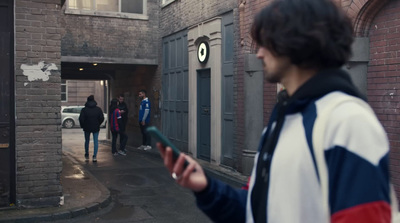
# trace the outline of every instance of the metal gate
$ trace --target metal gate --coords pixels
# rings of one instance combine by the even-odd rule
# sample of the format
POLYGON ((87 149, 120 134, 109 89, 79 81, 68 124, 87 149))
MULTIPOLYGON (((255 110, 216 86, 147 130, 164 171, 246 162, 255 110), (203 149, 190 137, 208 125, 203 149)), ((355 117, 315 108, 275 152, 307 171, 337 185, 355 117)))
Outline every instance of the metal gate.
POLYGON ((162 131, 179 149, 185 152, 188 152, 188 52, 187 31, 185 30, 167 37, 163 38, 163 48, 162 93, 162 131))
POLYGON ((13 0, 0 0, 0 207, 8 206, 11 203, 15 202, 15 171, 14 130, 14 102, 13 98, 14 86, 13 47, 13 0))

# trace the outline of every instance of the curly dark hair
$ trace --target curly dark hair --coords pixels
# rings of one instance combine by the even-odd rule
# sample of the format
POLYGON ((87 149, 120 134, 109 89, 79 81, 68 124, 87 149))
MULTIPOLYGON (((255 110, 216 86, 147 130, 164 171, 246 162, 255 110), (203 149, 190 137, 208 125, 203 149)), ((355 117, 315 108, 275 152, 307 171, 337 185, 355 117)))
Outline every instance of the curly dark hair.
POLYGON ((345 64, 351 56, 351 45, 353 41, 353 28, 350 19, 330 0, 275 0, 270 4, 259 12, 255 18, 251 30, 251 35, 253 39, 258 45, 266 48, 273 54, 277 56, 285 56, 289 57, 292 63, 303 68, 318 68, 318 69, 339 67, 345 64))

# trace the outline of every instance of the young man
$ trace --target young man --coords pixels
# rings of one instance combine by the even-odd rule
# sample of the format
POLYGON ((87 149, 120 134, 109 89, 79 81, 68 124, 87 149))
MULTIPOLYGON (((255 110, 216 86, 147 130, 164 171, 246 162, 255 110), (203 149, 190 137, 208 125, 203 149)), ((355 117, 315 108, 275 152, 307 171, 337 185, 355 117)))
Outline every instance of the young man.
POLYGON ((126 133, 126 128, 128 120, 128 107, 126 103, 124 101, 124 94, 120 94, 118 98, 118 108, 122 118, 121 123, 119 127, 119 134, 118 132, 120 139, 120 150, 117 152, 121 155, 126 155, 126 150, 125 148, 127 143, 128 137, 126 133))
POLYGON ((129 112, 127 104, 124 101, 124 94, 120 94, 118 98, 118 107, 122 116, 122 120, 124 124, 124 132, 126 127, 128 120, 128 110, 129 112))
POLYGON ((150 136, 147 134, 146 129, 149 125, 150 119, 150 113, 151 109, 150 102, 146 95, 147 92, 144 90, 140 90, 139 93, 139 97, 141 101, 139 112, 139 125, 141 130, 142 136, 142 143, 143 143, 139 148, 144 150, 148 150, 152 149, 150 141, 150 136))
POLYGON ((81 111, 79 118, 80 125, 84 132, 85 140, 85 145, 84 143, 85 151, 85 160, 88 161, 89 159, 89 149, 90 135, 92 132, 93 136, 94 146, 94 151, 92 159, 93 162, 97 162, 98 142, 98 137, 101 123, 104 121, 104 115, 102 110, 98 107, 93 95, 90 95, 87 99, 85 106, 81 111))
POLYGON ((323 196, 318 166, 314 152, 312 132, 317 117, 329 104, 331 100, 342 99, 364 98, 352 83, 348 74, 340 69, 348 60, 351 54, 352 35, 353 31, 350 20, 329 0, 274 0, 255 17, 251 32, 252 37, 259 45, 257 56, 263 62, 266 80, 272 83, 281 83, 287 91, 287 97, 281 98, 274 109, 267 127, 263 132, 249 184, 249 190, 234 189, 214 179, 207 177, 199 164, 188 156, 183 154, 174 163, 171 148, 164 149, 159 143, 158 147, 164 159, 165 164, 177 183, 194 191, 198 205, 214 222, 269 222, 290 223, 329 222, 362 223, 390 222, 391 216, 389 189, 388 155, 389 151, 388 140, 383 128, 375 116, 365 106, 351 100, 334 108, 330 115, 323 135, 322 152, 327 171, 329 190, 325 201, 323 196), (186 168, 182 167, 185 159, 190 163, 186 168), (323 207, 329 207, 329 211, 323 207))

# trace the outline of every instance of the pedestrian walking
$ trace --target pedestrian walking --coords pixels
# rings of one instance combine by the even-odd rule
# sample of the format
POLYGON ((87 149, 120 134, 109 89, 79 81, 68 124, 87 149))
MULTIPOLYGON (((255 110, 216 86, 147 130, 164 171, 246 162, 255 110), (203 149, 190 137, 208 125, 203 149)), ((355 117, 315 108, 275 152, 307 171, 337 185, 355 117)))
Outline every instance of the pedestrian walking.
POLYGON ((198 207, 202 210, 215 222, 254 222, 305 223, 316 222, 320 223, 333 222, 349 223, 360 222, 366 223, 391 222, 391 207, 389 169, 389 145, 386 133, 362 95, 353 84, 349 75, 341 68, 350 58, 353 32, 351 20, 330 0, 274 0, 255 16, 251 31, 252 38, 259 46, 257 56, 263 63, 265 79, 271 83, 280 83, 286 88, 286 94, 282 93, 270 117, 269 122, 261 137, 248 187, 243 189, 235 189, 206 175, 200 165, 188 155, 182 154, 174 162, 171 149, 157 144, 167 168, 178 184, 194 191, 198 207), (184 168, 185 159, 190 163, 184 168), (314 132, 314 128, 321 130, 314 132))
POLYGON ((85 106, 81 111, 79 118, 80 125, 84 132, 85 140, 84 149, 85 147, 85 160, 89 162, 89 149, 90 135, 93 134, 94 150, 92 160, 93 162, 97 162, 98 142, 98 138, 101 124, 104 120, 104 114, 102 110, 98 107, 93 95, 90 95, 87 99, 85 106))

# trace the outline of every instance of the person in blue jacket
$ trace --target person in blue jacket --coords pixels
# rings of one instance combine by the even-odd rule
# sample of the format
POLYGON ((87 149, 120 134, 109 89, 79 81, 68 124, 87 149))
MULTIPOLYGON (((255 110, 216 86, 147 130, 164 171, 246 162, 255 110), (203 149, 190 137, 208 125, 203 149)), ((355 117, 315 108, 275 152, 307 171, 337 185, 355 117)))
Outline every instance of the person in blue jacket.
POLYGON ((181 154, 177 160, 172 159, 172 150, 157 144, 168 170, 179 185, 190 189, 194 192, 198 207, 215 222, 257 222, 302 223, 319 222, 348 223, 361 222, 366 223, 391 222, 391 208, 389 170, 389 143, 384 129, 365 101, 366 99, 355 87, 349 75, 341 67, 349 60, 353 38, 353 31, 351 20, 330 0, 273 0, 255 16, 250 35, 258 45, 257 57, 262 61, 264 68, 264 78, 271 83, 281 83, 286 91, 273 109, 269 122, 262 135, 254 162, 254 166, 249 182, 248 189, 236 189, 206 175, 200 165, 188 155, 181 154), (325 198, 321 185, 322 181, 313 147, 313 128, 317 117, 333 100, 349 99, 349 101, 333 108, 326 125, 322 145, 323 162, 326 166, 328 191, 325 198), (190 163, 184 168, 185 159, 190 163))
POLYGON ((139 125, 141 130, 142 136, 142 142, 143 144, 139 147, 144 150, 148 150, 152 149, 151 144, 150 137, 148 133, 146 132, 146 128, 149 126, 151 113, 151 105, 149 99, 148 99, 146 90, 140 90, 139 93, 139 97, 141 100, 139 111, 139 125))

